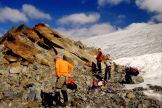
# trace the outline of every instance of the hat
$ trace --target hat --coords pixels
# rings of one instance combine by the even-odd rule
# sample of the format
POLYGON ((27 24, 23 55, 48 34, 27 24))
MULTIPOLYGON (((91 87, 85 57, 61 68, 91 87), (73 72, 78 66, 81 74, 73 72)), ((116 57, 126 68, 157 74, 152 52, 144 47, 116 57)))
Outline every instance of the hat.
POLYGON ((62 58, 64 56, 60 54, 57 54, 55 57, 55 59, 62 58))

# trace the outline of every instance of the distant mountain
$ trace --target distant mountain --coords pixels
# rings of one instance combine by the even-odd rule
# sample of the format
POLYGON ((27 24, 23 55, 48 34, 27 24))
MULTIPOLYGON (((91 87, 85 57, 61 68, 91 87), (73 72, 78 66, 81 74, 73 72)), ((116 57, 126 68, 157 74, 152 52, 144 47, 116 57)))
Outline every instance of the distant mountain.
POLYGON ((132 24, 126 28, 122 30, 108 34, 104 35, 97 36, 82 40, 82 42, 90 46, 97 47, 99 47, 103 49, 105 53, 110 53, 115 59, 123 57, 136 56, 142 55, 145 54, 155 53, 162 52, 161 44, 162 40, 162 23, 156 24, 136 23, 138 24, 132 24))

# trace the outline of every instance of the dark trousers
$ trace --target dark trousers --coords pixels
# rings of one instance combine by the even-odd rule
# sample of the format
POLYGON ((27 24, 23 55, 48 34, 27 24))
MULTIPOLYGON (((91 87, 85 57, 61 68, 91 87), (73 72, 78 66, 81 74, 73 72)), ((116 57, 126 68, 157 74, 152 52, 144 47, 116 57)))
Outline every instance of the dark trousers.
POLYGON ((61 105, 60 96, 60 91, 62 94, 64 99, 64 103, 67 102, 68 102, 67 88, 66 85, 66 77, 62 76, 61 77, 57 77, 56 87, 55 96, 56 105, 61 105))
POLYGON ((129 84, 133 83, 133 81, 131 77, 132 76, 131 72, 126 72, 125 79, 127 84, 129 84))
POLYGON ((102 73, 101 64, 101 62, 97 61, 97 64, 99 73, 102 73))
POLYGON ((98 71, 97 68, 96 64, 93 62, 92 63, 92 73, 94 74, 98 71))
MULTIPOLYGON (((55 91, 55 97, 56 105, 61 105, 62 104, 60 100, 61 99, 60 94, 61 93, 57 91, 56 93, 55 91)), ((67 91, 63 90, 61 90, 62 96, 63 94, 64 102, 65 103, 69 102, 68 101, 68 98, 67 91)))
POLYGON ((105 70, 105 74, 104 79, 106 81, 110 79, 111 77, 111 66, 107 66, 105 70))

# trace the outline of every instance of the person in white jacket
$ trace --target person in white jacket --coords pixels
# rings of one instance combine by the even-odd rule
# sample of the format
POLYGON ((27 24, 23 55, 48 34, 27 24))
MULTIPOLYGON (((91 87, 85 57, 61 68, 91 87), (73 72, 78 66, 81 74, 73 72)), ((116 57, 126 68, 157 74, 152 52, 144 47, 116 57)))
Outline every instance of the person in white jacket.
POLYGON ((111 76, 111 67, 113 63, 113 62, 110 57, 110 54, 107 54, 105 57, 105 61, 106 59, 105 64, 106 66, 105 71, 105 75, 104 80, 106 81, 110 80, 111 76))

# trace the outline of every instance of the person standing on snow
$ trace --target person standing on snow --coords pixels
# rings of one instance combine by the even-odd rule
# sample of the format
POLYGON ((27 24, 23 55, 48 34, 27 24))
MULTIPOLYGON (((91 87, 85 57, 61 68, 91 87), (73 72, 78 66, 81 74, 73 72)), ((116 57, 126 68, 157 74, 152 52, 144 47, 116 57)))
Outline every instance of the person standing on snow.
POLYGON ((67 93, 66 80, 70 75, 74 69, 73 65, 72 65, 66 61, 66 56, 63 56, 63 59, 59 56, 58 55, 55 61, 55 70, 57 79, 56 84, 55 98, 56 102, 56 106, 63 105, 61 106, 66 106, 68 103, 68 97, 67 93), (62 104, 60 100, 60 91, 62 94, 64 99, 64 103, 62 104))
POLYGON ((98 54, 96 58, 97 60, 97 64, 99 73, 102 75, 102 67, 101 69, 102 56, 103 56, 101 48, 98 49, 98 54))

